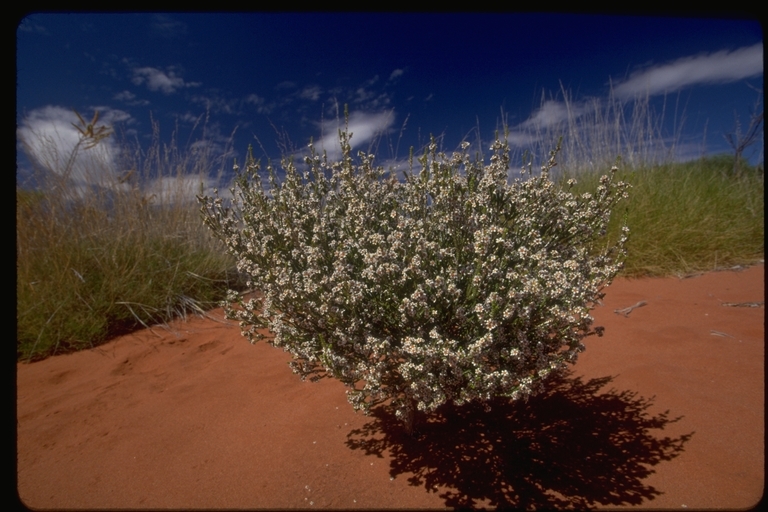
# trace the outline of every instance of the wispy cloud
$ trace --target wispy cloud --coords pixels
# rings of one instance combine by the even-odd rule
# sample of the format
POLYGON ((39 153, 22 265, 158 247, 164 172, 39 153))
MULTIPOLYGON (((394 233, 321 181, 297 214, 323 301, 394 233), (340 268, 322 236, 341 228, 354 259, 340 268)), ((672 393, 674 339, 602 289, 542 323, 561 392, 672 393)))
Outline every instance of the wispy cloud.
POLYGON ((199 82, 185 82, 182 77, 178 76, 174 69, 169 69, 165 71, 152 67, 142 67, 133 69, 133 75, 132 82, 137 85, 146 84, 147 88, 152 91, 161 91, 165 94, 169 94, 174 93, 177 89, 189 87, 197 87, 201 85, 199 82))
POLYGON ((507 140, 511 147, 520 148, 529 146, 537 142, 541 138, 532 134, 520 131, 511 131, 507 137, 507 140))
POLYGON ((392 95, 384 90, 389 82, 380 83, 379 76, 375 75, 355 87, 336 86, 332 87, 325 87, 315 84, 311 84, 303 86, 291 81, 282 82, 274 88, 281 92, 276 100, 267 103, 260 99, 256 101, 245 101, 258 106, 257 101, 262 101, 259 112, 272 110, 275 106, 284 107, 290 104, 295 111, 306 112, 308 107, 313 108, 308 102, 316 102, 321 99, 326 104, 354 104, 358 111, 376 112, 389 108, 392 103, 392 95))
POLYGON ((273 107, 271 104, 267 104, 265 98, 252 93, 247 96, 243 102, 247 105, 254 105, 256 108, 258 113, 270 113, 273 107))
POLYGON ((307 86, 302 89, 299 93, 299 97, 303 99, 307 99, 313 101, 317 101, 322 93, 322 89, 318 86, 315 85, 311 86, 307 86))
MULTIPOLYGON (((653 66, 634 73, 626 80, 615 85, 612 90, 613 98, 621 100, 628 100, 672 92, 691 86, 714 83, 726 83, 757 76, 763 73, 763 44, 758 44, 729 52, 724 50, 715 53, 684 57, 667 64, 653 66)), ((546 100, 526 120, 511 128, 507 139, 512 147, 527 147, 541 140, 542 134, 555 129, 563 123, 575 121, 598 108, 605 108, 605 102, 611 98, 593 98, 580 101, 546 100)))
POLYGON ((190 101, 204 106, 205 109, 215 114, 223 113, 227 114, 240 115, 246 111, 250 112, 251 108, 247 108, 244 112, 244 107, 254 106, 259 114, 265 113, 266 114, 270 113, 274 107, 274 103, 268 103, 266 99, 254 93, 249 94, 244 97, 233 97, 229 91, 224 91, 217 89, 207 89, 204 94, 195 94, 190 97, 190 101))
POLYGON ((28 32, 42 34, 46 35, 50 35, 47 29, 42 25, 33 20, 37 18, 33 15, 25 17, 18 26, 18 30, 22 32, 28 32))
POLYGON ((363 87, 359 87, 355 92, 356 94, 353 101, 358 103, 363 102, 370 100, 375 97, 375 93, 371 91, 367 90, 363 87))
POLYGON ((113 96, 113 99, 124 102, 132 106, 144 106, 150 103, 148 100, 142 99, 137 99, 136 95, 130 91, 126 90, 118 93, 113 96))
POLYGON ((295 82, 291 81, 283 81, 276 85, 275 88, 277 90, 294 88, 297 86, 295 82))
MULTIPOLYGON (((372 140, 377 136, 387 132, 393 126, 395 119, 395 114, 393 110, 375 113, 367 113, 358 111, 350 113, 348 126, 349 132, 353 134, 350 143, 353 149, 372 140)), ((333 122, 330 130, 328 125, 324 127, 325 134, 314 146, 320 151, 326 150, 329 159, 335 160, 340 158, 341 154, 341 150, 338 137, 338 130, 343 128, 343 125, 333 122)))
POLYGON ((390 76, 388 80, 390 81, 394 80, 398 78, 404 74, 404 69, 395 69, 390 75, 390 76))
POLYGON ((253 94, 250 94, 246 97, 245 102, 250 104, 257 105, 263 105, 265 101, 266 100, 262 97, 261 97, 256 94, 252 93, 253 94))
POLYGON ((547 128, 558 124, 572 117, 578 117, 583 112, 583 106, 571 103, 567 104, 565 102, 553 100, 547 100, 525 121, 518 126, 518 128, 534 128, 547 128))
POLYGON ((368 111, 379 111, 383 109, 389 108, 392 102, 392 96, 381 89, 387 85, 382 83, 382 88, 376 88, 372 87, 380 80, 377 74, 374 77, 366 81, 359 87, 353 91, 347 91, 346 96, 350 102, 358 105, 358 108, 368 111))
POLYGON ((571 101, 567 102, 554 100, 547 100, 542 103, 540 107, 533 112, 530 117, 521 123, 510 129, 507 140, 512 147, 526 147, 540 140, 540 136, 538 134, 556 126, 568 120, 577 118, 583 114, 586 110, 586 102, 579 103, 571 101))
POLYGON ((675 91, 695 85, 734 82, 742 79, 759 76, 763 73, 763 44, 759 43, 748 47, 744 47, 731 51, 722 50, 715 53, 684 57, 667 64, 653 66, 647 69, 633 73, 629 78, 614 87, 614 93, 618 98, 627 99, 646 94, 651 96, 675 91))
POLYGON ((367 80, 359 87, 355 90, 351 97, 352 102, 365 105, 364 108, 371 110, 379 109, 389 104, 389 98, 387 94, 373 90, 372 88, 379 80, 379 75, 374 75, 373 77, 367 80))
POLYGON ((183 22, 176 20, 165 14, 155 14, 152 19, 151 27, 154 33, 164 38, 171 39, 186 35, 187 31, 187 24, 183 22))
POLYGON ((226 93, 223 94, 216 90, 209 90, 206 95, 193 95, 190 99, 192 102, 204 105, 206 109, 213 113, 220 113, 233 114, 238 112, 242 100, 236 99, 231 97, 226 93))

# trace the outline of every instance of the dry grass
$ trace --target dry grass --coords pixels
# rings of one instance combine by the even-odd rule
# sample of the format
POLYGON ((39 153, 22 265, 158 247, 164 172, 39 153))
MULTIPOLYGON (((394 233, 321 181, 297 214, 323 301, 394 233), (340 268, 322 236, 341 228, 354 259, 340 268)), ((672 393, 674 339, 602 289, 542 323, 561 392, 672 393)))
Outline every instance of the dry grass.
MULTIPOLYGON (((181 152, 173 145, 163 148, 159 142, 159 126, 155 123, 155 139, 147 152, 126 148, 118 160, 105 158, 105 153, 94 152, 92 159, 57 154, 55 145, 48 145, 48 160, 36 169, 39 188, 34 191, 17 188, 17 354, 20 359, 32 360, 58 353, 92 347, 117 334, 139 327, 164 322, 175 316, 204 311, 223 298, 227 288, 237 286, 234 263, 217 240, 212 238, 202 224, 193 194, 210 183, 214 160, 203 143, 181 152)), ((87 137, 75 152, 86 153, 97 148, 86 149, 87 137)))

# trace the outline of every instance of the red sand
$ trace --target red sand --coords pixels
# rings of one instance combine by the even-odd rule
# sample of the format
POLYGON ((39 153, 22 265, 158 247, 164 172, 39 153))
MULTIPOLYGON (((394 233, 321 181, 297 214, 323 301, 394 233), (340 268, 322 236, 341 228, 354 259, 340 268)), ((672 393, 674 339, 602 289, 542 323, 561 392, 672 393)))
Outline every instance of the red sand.
POLYGON ((121 337, 96 349, 17 366, 18 416, 18 492, 23 503, 32 508, 440 508, 463 505, 507 505, 526 507, 746 508, 762 498, 764 482, 764 307, 728 307, 721 304, 764 301, 764 266, 738 271, 722 271, 685 279, 617 279, 593 314, 606 336, 586 338, 587 349, 569 375, 550 383, 548 391, 522 404, 495 403, 490 413, 478 408, 447 410, 422 427, 420 438, 407 438, 385 413, 369 417, 354 413, 338 381, 302 382, 286 365, 289 355, 266 344, 249 345, 235 325, 199 318, 172 324, 174 332, 157 328, 121 337), (646 300, 626 317, 613 312, 646 300))

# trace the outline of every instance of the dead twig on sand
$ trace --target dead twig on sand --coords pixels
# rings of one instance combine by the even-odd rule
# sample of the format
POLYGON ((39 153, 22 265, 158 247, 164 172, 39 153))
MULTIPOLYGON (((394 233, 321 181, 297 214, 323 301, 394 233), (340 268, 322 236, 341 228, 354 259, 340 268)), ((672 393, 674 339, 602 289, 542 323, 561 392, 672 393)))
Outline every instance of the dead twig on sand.
POLYGON ((614 313, 625 315, 623 316, 628 317, 630 312, 634 309, 641 307, 646 305, 648 303, 645 301, 639 301, 639 302, 632 306, 627 307, 622 309, 616 309, 615 308, 614 313))
POLYGON ((764 301, 759 301, 761 302, 744 302, 736 303, 728 302, 724 302, 721 304, 722 306, 735 307, 754 307, 752 308, 760 307, 764 305, 764 301))

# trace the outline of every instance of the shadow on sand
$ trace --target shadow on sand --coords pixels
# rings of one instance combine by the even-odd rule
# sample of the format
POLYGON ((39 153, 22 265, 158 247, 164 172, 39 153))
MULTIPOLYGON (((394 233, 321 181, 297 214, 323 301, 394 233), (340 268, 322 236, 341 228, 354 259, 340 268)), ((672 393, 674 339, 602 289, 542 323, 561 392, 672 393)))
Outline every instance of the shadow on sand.
POLYGON ((655 398, 646 399, 633 392, 612 390, 598 394, 614 377, 604 377, 582 382, 580 377, 573 378, 568 374, 549 379, 545 391, 526 402, 493 401, 489 413, 480 404, 470 404, 463 407, 444 406, 420 425, 418 434, 409 437, 388 408, 379 407, 372 411, 373 420, 348 434, 347 446, 382 458, 387 451, 391 459, 390 476, 408 474, 411 485, 424 487, 430 492, 438 492, 448 507, 585 508, 600 505, 637 505, 662 493, 642 481, 654 471, 650 467, 678 456, 693 433, 674 438, 654 436, 650 433, 682 418, 669 419, 669 410, 654 416, 647 413, 655 398))

